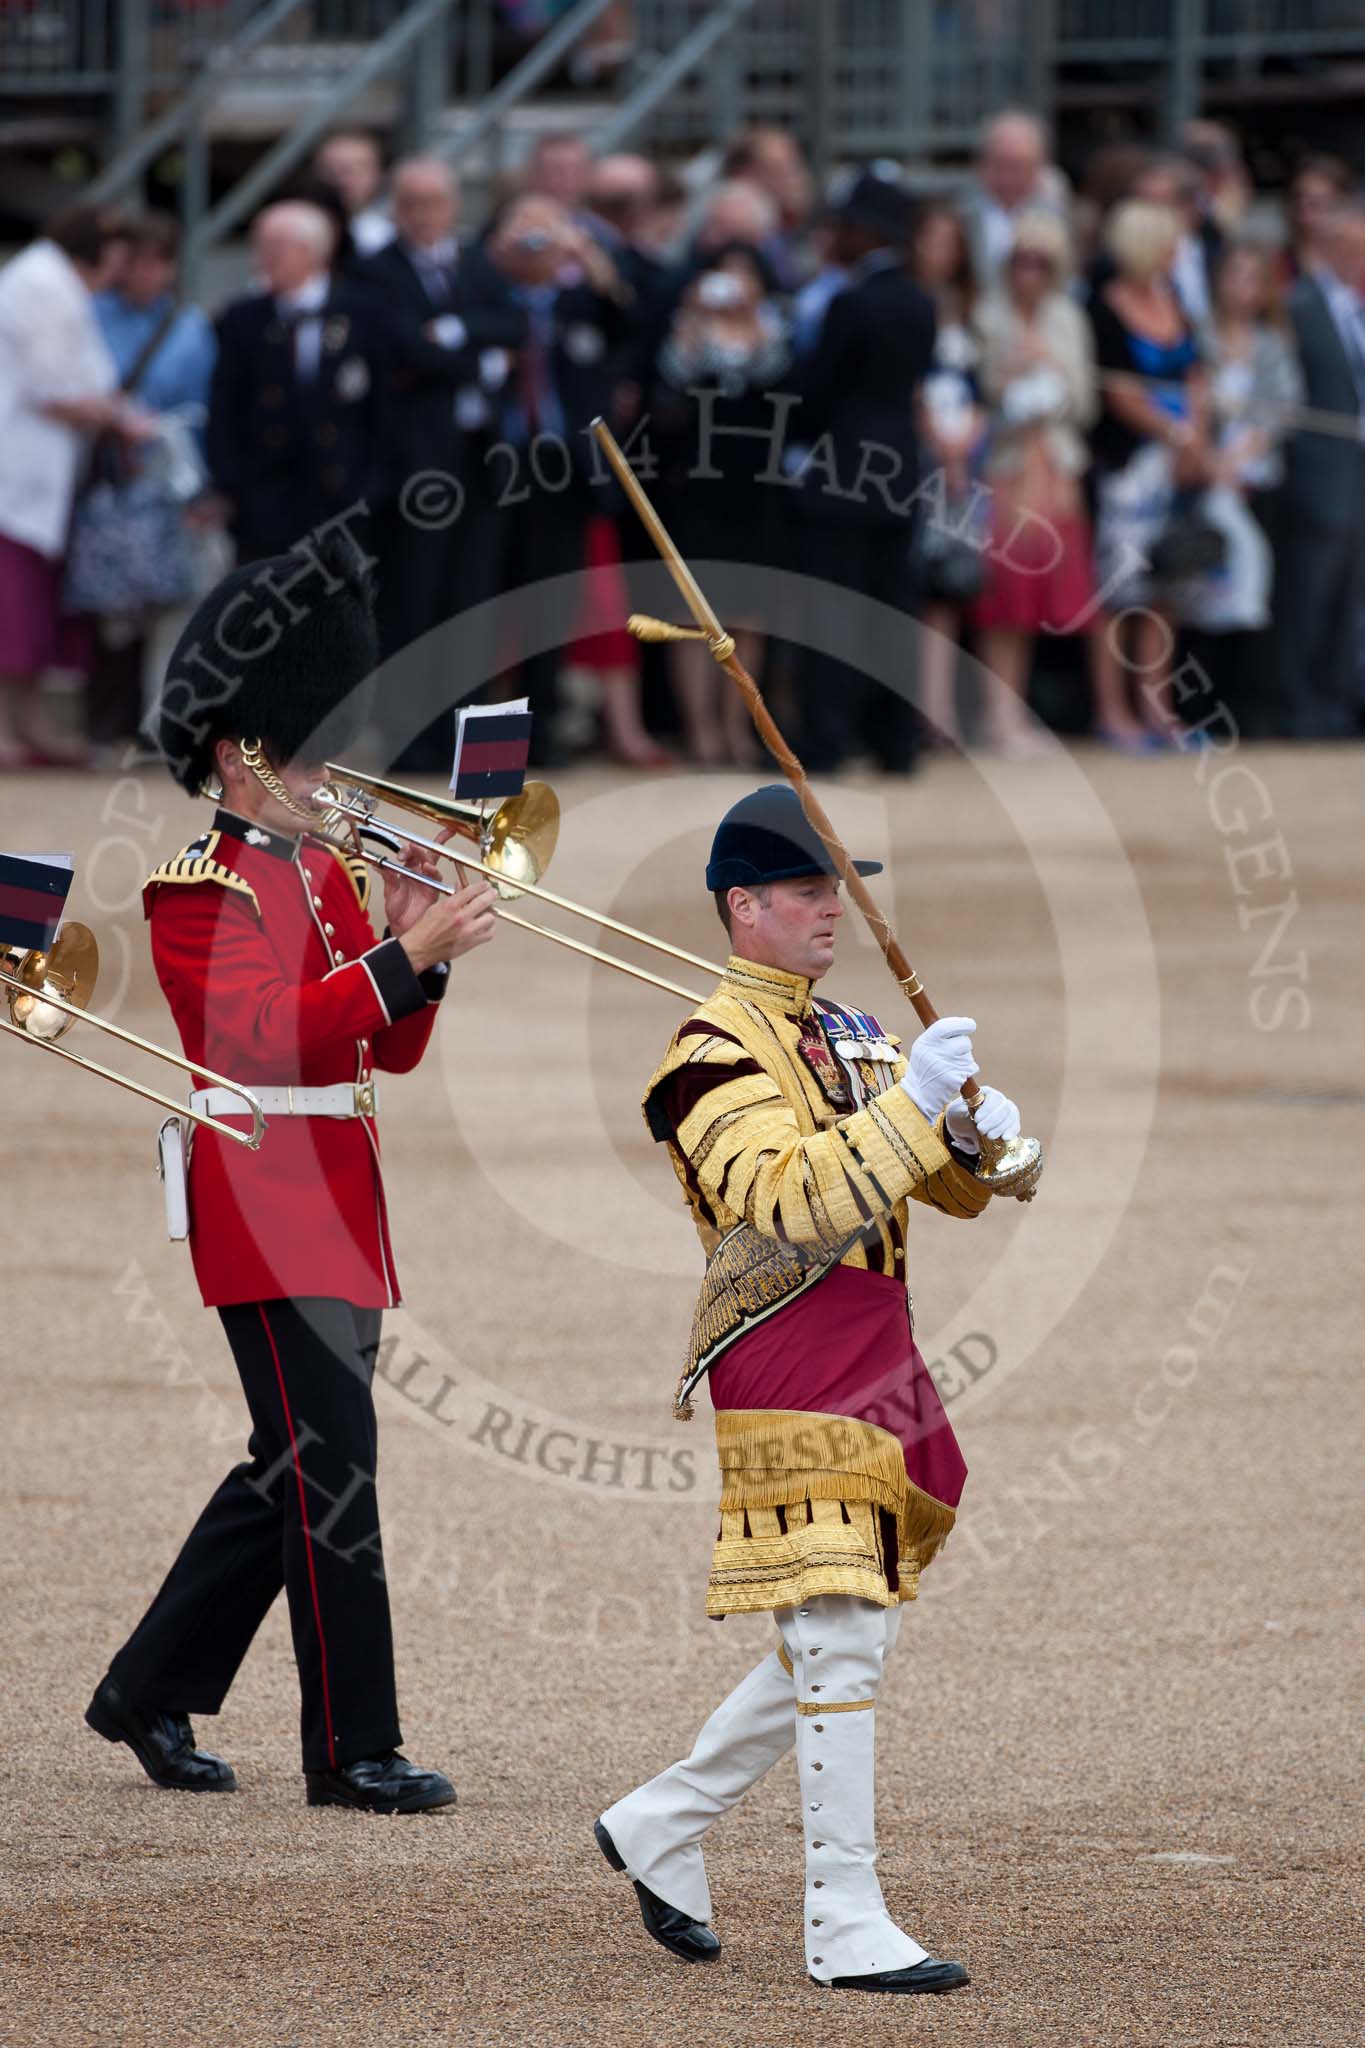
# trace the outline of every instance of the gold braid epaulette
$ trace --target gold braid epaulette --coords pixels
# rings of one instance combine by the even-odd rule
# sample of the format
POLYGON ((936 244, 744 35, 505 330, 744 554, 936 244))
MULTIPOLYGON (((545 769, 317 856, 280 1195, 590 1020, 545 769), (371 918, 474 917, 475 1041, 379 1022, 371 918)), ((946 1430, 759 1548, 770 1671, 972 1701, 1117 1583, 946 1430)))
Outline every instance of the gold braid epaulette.
POLYGON ((833 1257, 802 1257, 797 1250, 741 1222, 722 1237, 707 1264, 693 1322, 687 1362, 680 1380, 676 1414, 688 1419, 681 1391, 694 1374, 705 1371, 738 1336, 753 1328, 829 1272, 847 1246, 836 1246, 833 1257))
POLYGON ((327 848, 343 866, 353 886, 361 909, 367 911, 371 894, 372 876, 370 867, 363 857, 352 853, 328 841, 327 848))
POLYGON ((244 895, 258 918, 261 914, 256 891, 241 877, 212 856, 220 835, 212 831, 203 840, 197 841, 155 869, 144 885, 144 891, 169 883, 195 884, 209 882, 244 895))
POLYGON ((372 882, 371 871, 363 859, 355 856, 345 856, 345 862, 355 887, 361 908, 367 910, 371 892, 372 882))

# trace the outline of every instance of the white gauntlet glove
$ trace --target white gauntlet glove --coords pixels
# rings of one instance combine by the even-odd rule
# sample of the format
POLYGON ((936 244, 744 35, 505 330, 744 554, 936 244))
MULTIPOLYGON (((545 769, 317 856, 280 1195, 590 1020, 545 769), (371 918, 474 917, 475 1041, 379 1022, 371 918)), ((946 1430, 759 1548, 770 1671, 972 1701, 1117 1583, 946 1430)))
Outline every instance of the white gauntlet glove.
POLYGON ((948 1104, 945 1113, 945 1127, 953 1143, 964 1152, 974 1154, 979 1153, 978 1132, 984 1133, 989 1139, 1006 1141, 1018 1136, 1021 1126, 1020 1115, 1016 1105, 999 1090, 987 1085, 981 1089, 974 1117, 960 1097, 948 1104))
POLYGON ((978 1072, 969 1035, 976 1029, 975 1019, 950 1017, 937 1020, 915 1040, 910 1050, 907 1070, 899 1084, 931 1124, 959 1092, 964 1081, 978 1072))

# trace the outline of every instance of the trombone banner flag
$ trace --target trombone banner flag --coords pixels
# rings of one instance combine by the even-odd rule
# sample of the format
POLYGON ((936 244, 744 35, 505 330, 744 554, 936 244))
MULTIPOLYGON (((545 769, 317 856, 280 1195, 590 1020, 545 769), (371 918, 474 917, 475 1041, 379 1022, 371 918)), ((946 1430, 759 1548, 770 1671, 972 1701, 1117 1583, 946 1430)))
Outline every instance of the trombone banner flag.
POLYGON ((455 756, 450 788, 459 799, 504 798, 519 794, 524 786, 531 734, 529 700, 524 698, 503 704, 465 707, 457 715, 455 756))
POLYGON ((56 937, 73 877, 73 858, 69 855, 20 855, 0 853, 0 944, 20 950, 47 951, 56 937))

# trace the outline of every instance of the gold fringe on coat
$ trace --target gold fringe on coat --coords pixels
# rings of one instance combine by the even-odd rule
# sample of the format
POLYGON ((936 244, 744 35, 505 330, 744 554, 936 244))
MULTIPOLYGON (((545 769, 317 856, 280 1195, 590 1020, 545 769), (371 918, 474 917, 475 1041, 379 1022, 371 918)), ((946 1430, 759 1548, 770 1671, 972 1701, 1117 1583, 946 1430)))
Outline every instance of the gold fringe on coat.
POLYGON ((942 1546, 955 1521, 955 1511, 912 1484, 906 1474, 902 1444, 890 1433, 871 1423, 806 1411, 722 1410, 716 1412, 717 1447, 722 1476, 721 1521, 708 1587, 708 1615, 775 1610, 826 1593, 847 1593, 886 1606, 915 1599, 919 1574, 942 1546), (895 1533, 896 1564, 892 1568, 887 1553, 891 1526, 895 1533))

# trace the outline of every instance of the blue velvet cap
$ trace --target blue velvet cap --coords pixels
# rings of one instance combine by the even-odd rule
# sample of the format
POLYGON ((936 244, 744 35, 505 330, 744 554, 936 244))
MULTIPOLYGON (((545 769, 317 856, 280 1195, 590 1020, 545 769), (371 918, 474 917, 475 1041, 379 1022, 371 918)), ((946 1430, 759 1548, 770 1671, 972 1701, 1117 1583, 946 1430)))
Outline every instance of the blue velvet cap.
MULTIPOLYGON (((786 783, 761 787, 732 806, 717 827, 706 872, 706 887, 710 891, 759 885, 775 881, 835 871, 824 845, 806 819, 795 790, 786 783)), ((861 876, 881 872, 881 862, 860 860, 852 863, 861 876)))

